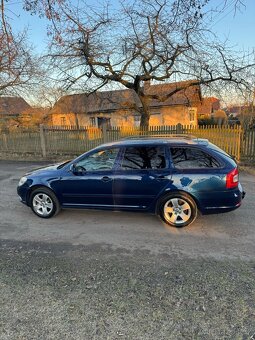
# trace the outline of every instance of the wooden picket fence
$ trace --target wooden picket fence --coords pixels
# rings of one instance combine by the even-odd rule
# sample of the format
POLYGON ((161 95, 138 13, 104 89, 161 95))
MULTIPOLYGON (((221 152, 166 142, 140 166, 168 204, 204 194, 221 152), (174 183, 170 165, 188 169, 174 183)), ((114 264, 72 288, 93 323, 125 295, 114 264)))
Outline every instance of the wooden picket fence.
POLYGON ((241 144, 241 158, 242 162, 249 164, 255 164, 255 131, 254 129, 250 129, 243 132, 241 144))
POLYGON ((242 161, 248 163, 255 163, 255 131, 251 130, 243 131, 240 126, 197 126, 197 127, 178 124, 175 126, 151 126, 148 131, 142 130, 135 127, 113 127, 109 129, 105 126, 101 129, 93 127, 55 126, 41 126, 39 131, 20 130, 10 133, 4 133, 0 134, 0 152, 17 153, 23 154, 28 153, 40 155, 44 157, 58 155, 78 155, 95 147, 103 143, 110 142, 132 136, 156 135, 165 136, 180 134, 192 135, 195 137, 207 139, 235 157, 238 161, 242 161))
POLYGON ((157 136, 168 136, 176 134, 185 134, 192 135, 195 137, 208 139, 213 143, 225 150, 228 153, 232 155, 238 160, 240 160, 240 148, 242 129, 238 126, 234 127, 222 126, 204 126, 198 127, 179 125, 175 126, 151 126, 148 131, 133 127, 113 127, 110 129, 103 128, 103 129, 87 127, 80 128, 74 127, 44 127, 45 145, 45 153, 81 153, 103 143, 115 141, 126 137, 135 136, 144 136, 148 135, 157 136))

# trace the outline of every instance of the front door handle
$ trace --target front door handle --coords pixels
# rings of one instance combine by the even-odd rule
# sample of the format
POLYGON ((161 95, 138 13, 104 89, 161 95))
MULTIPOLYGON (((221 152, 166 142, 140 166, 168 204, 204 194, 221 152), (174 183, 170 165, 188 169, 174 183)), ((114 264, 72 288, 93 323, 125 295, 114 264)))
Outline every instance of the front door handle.
POLYGON ((112 181, 112 178, 111 178, 107 176, 103 176, 101 179, 101 181, 106 182, 112 181))
POLYGON ((156 177, 157 182, 158 181, 169 180, 168 176, 160 175, 156 177))

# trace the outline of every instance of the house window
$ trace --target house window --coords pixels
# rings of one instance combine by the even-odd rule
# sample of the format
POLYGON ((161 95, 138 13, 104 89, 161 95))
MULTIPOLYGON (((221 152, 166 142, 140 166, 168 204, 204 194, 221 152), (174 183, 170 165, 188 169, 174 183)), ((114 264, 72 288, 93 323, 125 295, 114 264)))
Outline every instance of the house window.
POLYGON ((134 123, 135 127, 139 127, 140 123, 140 116, 138 115, 134 115, 134 123))
POLYGON ((97 126, 96 122, 97 123, 96 121, 96 117, 90 117, 90 126, 96 127, 97 126))
POLYGON ((189 110, 189 118, 191 122, 195 121, 195 110, 189 110))
POLYGON ((66 124, 66 117, 60 117, 60 122, 61 126, 67 125, 66 124))
POLYGON ((97 117, 97 119, 98 127, 101 128, 103 127, 104 124, 108 130, 109 129, 111 128, 111 123, 110 118, 102 117, 97 117))

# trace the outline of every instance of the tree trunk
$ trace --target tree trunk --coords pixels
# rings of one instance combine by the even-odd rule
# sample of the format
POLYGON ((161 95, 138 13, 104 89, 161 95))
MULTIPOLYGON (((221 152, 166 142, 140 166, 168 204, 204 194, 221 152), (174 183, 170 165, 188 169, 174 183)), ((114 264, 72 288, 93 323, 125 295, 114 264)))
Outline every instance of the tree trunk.
POLYGON ((142 108, 140 124, 140 129, 143 130, 148 131, 149 129, 150 110, 150 100, 148 97, 144 96, 139 96, 140 102, 141 100, 142 108))

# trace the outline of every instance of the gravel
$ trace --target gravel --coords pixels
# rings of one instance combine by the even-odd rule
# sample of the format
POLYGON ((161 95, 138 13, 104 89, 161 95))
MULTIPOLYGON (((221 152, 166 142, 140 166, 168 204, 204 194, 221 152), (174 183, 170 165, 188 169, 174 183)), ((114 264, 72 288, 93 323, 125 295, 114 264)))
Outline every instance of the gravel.
POLYGON ((104 244, 96 244, 89 246, 77 246, 61 243, 53 244, 29 242, 16 242, 4 240, 0 243, 0 287, 1 291, 0 302, 0 339, 140 339, 255 339, 255 261, 248 261, 224 259, 220 260, 205 258, 177 258, 164 254, 156 255, 144 250, 128 251, 122 248, 114 249, 104 244))

